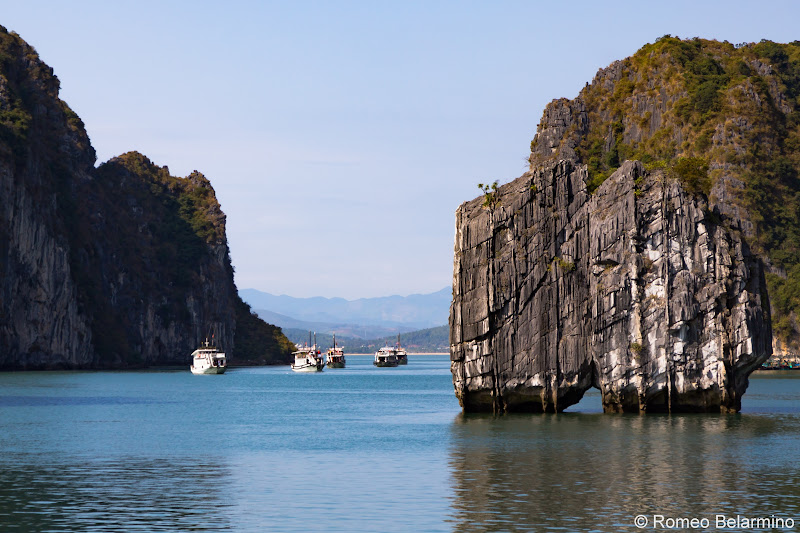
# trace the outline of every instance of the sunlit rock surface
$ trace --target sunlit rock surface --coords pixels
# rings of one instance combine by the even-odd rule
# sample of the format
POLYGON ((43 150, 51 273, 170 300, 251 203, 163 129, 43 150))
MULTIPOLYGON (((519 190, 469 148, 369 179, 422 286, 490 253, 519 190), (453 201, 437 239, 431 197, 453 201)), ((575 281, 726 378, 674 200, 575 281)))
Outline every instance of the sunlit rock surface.
POLYGON ((541 167, 504 186, 487 202, 483 195, 457 209, 452 306, 450 316, 452 372, 455 392, 465 411, 509 411, 556 412, 578 402, 589 387, 599 387, 606 412, 739 411, 749 374, 770 355, 772 343, 769 310, 762 268, 737 231, 727 228, 725 216, 709 210, 703 198, 688 195, 679 183, 659 171, 647 173, 641 163, 627 161, 590 196, 586 191, 587 169, 564 159, 541 167))

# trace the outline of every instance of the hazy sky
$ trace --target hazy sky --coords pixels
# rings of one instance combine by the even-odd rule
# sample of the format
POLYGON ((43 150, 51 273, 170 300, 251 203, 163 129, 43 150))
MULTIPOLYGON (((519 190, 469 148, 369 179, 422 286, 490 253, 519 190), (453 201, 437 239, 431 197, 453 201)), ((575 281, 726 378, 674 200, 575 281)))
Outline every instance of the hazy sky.
POLYGON ((197 169, 210 178, 227 219, 227 231, 238 287, 294 296, 363 297, 433 292, 451 284, 455 208, 478 194, 477 182, 508 181, 525 172, 529 145, 545 105, 555 97, 573 98, 597 70, 666 34, 743 42, 766 38, 783 43, 799 39, 800 2, 716 2, 447 2, 425 1, 305 2, 95 1, 4 1, 0 1, 0 23, 32 44, 61 80, 61 96, 83 118, 100 162, 134 149, 181 177, 197 169))

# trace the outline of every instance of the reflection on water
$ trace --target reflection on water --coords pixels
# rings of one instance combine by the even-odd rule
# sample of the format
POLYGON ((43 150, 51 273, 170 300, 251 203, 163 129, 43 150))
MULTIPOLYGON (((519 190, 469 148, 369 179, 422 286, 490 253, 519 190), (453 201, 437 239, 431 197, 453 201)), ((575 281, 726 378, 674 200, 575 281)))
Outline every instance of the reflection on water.
POLYGON ((405 369, 376 369, 370 356, 348 356, 348 368, 307 375, 292 373, 288 366, 228 370, 223 376, 195 376, 187 372, 0 373, 0 455, 0 533, 19 531, 53 532, 70 531, 205 531, 266 532, 449 531, 444 521, 450 511, 448 458, 450 427, 458 406, 452 391, 448 357, 414 358, 405 369))
POLYGON ((0 523, 3 531, 37 532, 46 531, 218 531, 231 530, 227 512, 234 504, 226 497, 228 468, 217 460, 162 459, 122 458, 111 460, 86 462, 85 456, 67 462, 64 457, 44 459, 37 455, 16 454, 12 457, 6 456, 0 466, 0 523))
POLYGON ((800 374, 772 374, 752 379, 740 416, 621 416, 601 414, 599 395, 590 392, 573 412, 556 415, 491 417, 458 415, 446 356, 413 359, 405 369, 375 369, 369 356, 348 356, 348 368, 311 375, 294 374, 286 367, 232 369, 222 376, 194 376, 187 372, 0 373, 0 532, 123 531, 347 532, 358 531, 637 531, 631 524, 636 514, 712 517, 717 513, 791 516, 800 524, 800 461, 800 374))
POLYGON ((634 516, 660 514, 673 517, 708 517, 713 524, 715 514, 800 517, 800 469, 796 460, 800 455, 800 416, 769 417, 740 415, 622 416, 566 414, 535 416, 458 415, 453 425, 453 447, 450 460, 454 488, 453 517, 455 531, 494 530, 609 530, 632 527, 634 516))

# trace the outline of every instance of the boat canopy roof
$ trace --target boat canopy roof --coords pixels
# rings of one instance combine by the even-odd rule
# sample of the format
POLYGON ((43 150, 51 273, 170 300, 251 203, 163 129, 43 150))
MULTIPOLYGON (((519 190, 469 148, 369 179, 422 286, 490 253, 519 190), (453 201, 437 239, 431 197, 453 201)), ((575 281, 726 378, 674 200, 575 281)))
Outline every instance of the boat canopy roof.
POLYGON ((217 357, 224 357, 226 353, 219 352, 217 348, 200 348, 195 350, 192 354, 194 356, 198 356, 213 355, 217 357))

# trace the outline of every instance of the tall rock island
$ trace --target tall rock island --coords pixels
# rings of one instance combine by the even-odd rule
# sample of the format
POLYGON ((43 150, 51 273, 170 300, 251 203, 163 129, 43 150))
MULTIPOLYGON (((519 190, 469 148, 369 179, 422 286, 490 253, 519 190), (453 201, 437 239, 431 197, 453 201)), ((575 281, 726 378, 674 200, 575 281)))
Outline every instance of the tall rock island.
POLYGON ((288 362, 292 346, 279 329, 263 322, 240 300, 235 287, 225 231, 225 220, 210 182, 198 171, 185 178, 175 177, 140 154, 131 151, 95 168, 95 154, 80 118, 58 97, 59 81, 31 47, 17 35, 0 26, 0 369, 85 368, 121 368, 165 364, 189 364, 191 352, 206 336, 228 352, 232 363, 288 362))
POLYGON ((501 187, 484 186, 482 195, 457 209, 452 306, 450 318, 451 365, 456 395, 465 411, 558 412, 578 402, 589 387, 599 388, 606 412, 737 412, 751 373, 775 351, 798 349, 800 268, 800 42, 785 45, 765 41, 740 45, 699 39, 685 40, 666 36, 602 70, 575 100, 557 100, 548 105, 531 146, 530 171, 501 187))

